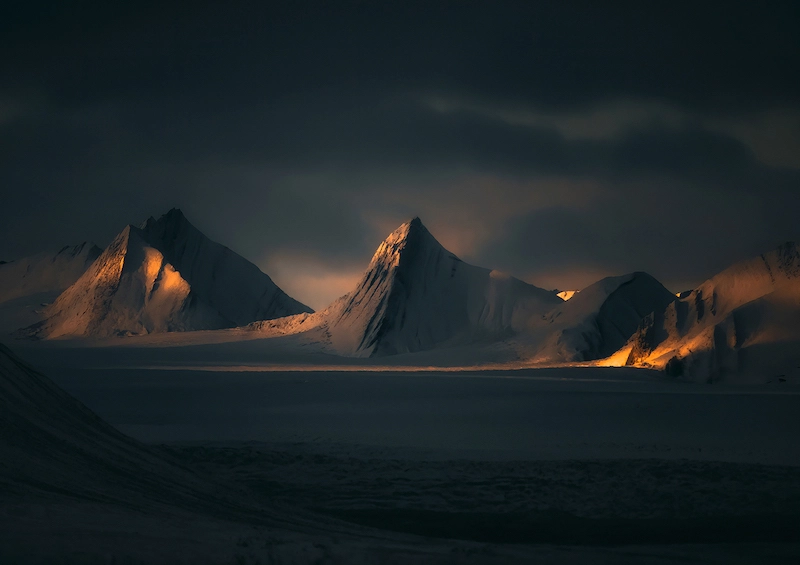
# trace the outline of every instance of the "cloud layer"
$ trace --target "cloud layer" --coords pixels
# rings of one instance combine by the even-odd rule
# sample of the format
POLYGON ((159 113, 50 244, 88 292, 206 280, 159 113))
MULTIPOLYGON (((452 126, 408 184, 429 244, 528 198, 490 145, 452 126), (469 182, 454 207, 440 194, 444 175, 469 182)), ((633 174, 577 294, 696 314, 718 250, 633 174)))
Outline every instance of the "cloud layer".
POLYGON ((0 30, 2 84, 0 88, 0 260, 88 239, 104 244, 125 225, 178 206, 206 233, 258 263, 292 294, 318 308, 339 295, 364 267, 380 240, 399 223, 418 214, 444 245, 472 263, 504 269, 544 287, 577 288, 604 274, 646 269, 675 290, 694 285, 729 263, 796 237, 800 199, 800 40, 795 3, 721 10, 672 3, 667 7, 588 3, 430 3, 270 6, 260 3, 198 4, 189 11, 177 4, 145 3, 128 7, 89 3, 38 10, 19 2, 0 30))

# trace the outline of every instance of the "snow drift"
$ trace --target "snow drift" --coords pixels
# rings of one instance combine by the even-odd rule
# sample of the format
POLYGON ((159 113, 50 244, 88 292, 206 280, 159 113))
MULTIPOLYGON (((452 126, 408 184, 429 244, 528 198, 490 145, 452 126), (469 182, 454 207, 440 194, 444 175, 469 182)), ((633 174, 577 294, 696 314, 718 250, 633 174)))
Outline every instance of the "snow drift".
POLYGON ((26 330, 26 334, 44 338, 67 336, 103 336, 225 328, 245 325, 254 321, 312 311, 287 295, 254 265, 228 248, 208 239, 187 220, 179 210, 174 209, 157 220, 150 218, 141 227, 127 226, 103 252, 86 272, 45 310, 46 320, 26 330))
POLYGON ((616 357, 629 365, 663 368, 671 375, 707 380, 754 369, 765 371, 778 370, 788 364, 795 365, 800 337, 800 253, 795 243, 785 243, 774 250, 726 269, 662 310, 647 318, 635 334, 616 357))

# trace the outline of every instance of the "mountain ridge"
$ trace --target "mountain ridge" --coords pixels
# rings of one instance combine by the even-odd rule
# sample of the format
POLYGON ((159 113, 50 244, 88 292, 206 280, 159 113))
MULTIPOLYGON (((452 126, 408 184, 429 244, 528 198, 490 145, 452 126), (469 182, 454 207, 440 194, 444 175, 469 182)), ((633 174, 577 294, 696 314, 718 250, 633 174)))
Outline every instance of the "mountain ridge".
POLYGON ((33 337, 91 337, 220 328, 239 326, 261 319, 312 311, 287 295, 254 265, 228 248, 210 240, 192 225, 178 209, 173 209, 157 220, 151 217, 139 227, 127 225, 86 272, 45 310, 46 320, 22 332, 33 337))
POLYGON ((774 346, 777 342, 800 340, 800 329, 797 322, 800 318, 800 251, 794 242, 785 242, 769 252, 737 263, 715 275, 678 299, 664 310, 644 320, 641 326, 618 354, 629 365, 663 369, 674 376, 710 380, 739 372, 747 365, 746 351, 754 351, 753 346, 774 346))

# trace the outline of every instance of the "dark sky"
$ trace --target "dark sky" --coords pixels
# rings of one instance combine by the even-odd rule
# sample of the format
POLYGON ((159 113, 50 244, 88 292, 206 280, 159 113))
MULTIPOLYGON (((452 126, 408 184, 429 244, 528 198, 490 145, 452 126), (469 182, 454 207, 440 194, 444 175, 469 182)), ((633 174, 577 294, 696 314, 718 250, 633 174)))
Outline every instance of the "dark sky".
POLYGON ((123 227, 179 206, 199 229, 258 264, 292 295, 318 308, 350 288, 385 234, 417 214, 444 245, 473 264, 502 269, 546 288, 579 288, 605 275, 647 270, 674 291, 692 286, 736 260, 755 255, 800 234, 800 2, 735 3, 624 2, 363 2, 345 3, 191 2, 29 2, 5 2, 0 24, 0 260, 91 239, 104 246, 123 227))

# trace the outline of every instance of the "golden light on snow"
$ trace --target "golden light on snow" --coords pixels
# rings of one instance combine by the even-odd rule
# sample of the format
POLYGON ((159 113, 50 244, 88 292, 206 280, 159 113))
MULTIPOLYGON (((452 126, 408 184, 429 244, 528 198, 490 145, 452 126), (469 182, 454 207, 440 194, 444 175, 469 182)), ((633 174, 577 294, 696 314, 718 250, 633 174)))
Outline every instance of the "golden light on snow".
POLYGON ((149 287, 151 287, 158 275, 163 263, 163 254, 152 248, 146 248, 142 269, 149 287))
POLYGON ((626 364, 632 349, 631 347, 625 347, 607 358, 599 360, 595 363, 596 366, 607 367, 624 367, 626 364))
POLYGON ((171 264, 165 264, 161 277, 160 289, 164 291, 189 291, 189 284, 181 277, 180 273, 173 268, 171 264))

